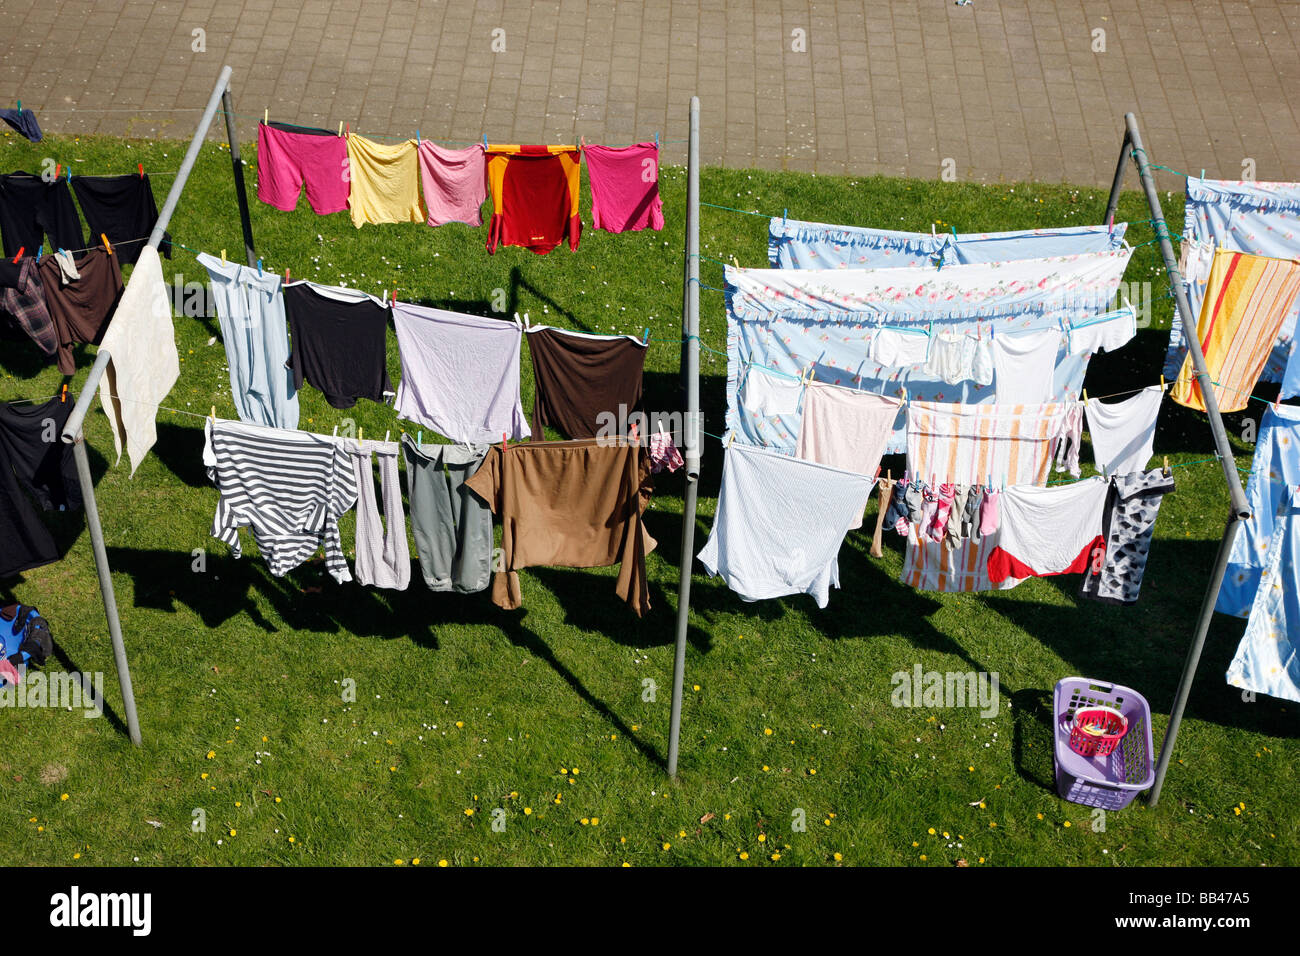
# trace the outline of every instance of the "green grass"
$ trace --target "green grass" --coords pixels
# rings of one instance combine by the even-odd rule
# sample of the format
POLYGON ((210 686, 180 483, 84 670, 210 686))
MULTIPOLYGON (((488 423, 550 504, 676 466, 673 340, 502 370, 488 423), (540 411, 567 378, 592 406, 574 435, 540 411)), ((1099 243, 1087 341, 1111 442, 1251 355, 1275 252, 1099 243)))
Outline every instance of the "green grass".
MULTIPOLYGON (((614 597, 612 570, 537 569, 523 574, 524 609, 505 613, 480 596, 398 592, 335 585, 317 564, 275 580, 253 552, 238 562, 207 534, 217 497, 200 466, 201 420, 163 411, 157 446, 132 479, 113 465, 107 423, 97 404, 86 422, 97 491, 135 685, 145 746, 128 744, 87 532, 78 515, 59 516, 67 557, 2 585, 0 599, 36 604, 50 620, 60 654, 47 668, 106 672, 108 720, 53 709, 0 712, 3 864, 392 864, 743 864, 804 864, 1167 865, 1300 863, 1296 708, 1272 699, 1244 703, 1222 677, 1243 627, 1239 619, 1215 618, 1161 805, 1136 802, 1095 831, 1090 811, 1057 798, 1052 780, 1050 694, 1056 680, 1073 673, 1133 685, 1153 702, 1159 742, 1227 508, 1222 475, 1212 463, 1177 470, 1178 491, 1165 500, 1139 607, 1119 609, 1076 600, 1074 579, 1035 579, 1008 593, 945 596, 914 592, 898 583, 902 542, 889 535, 884 559, 869 558, 867 536, 855 531, 841 553, 842 588, 823 612, 805 597, 745 605, 718 581, 694 578, 679 782, 665 779, 682 480, 665 477, 646 521, 660 545, 648 562, 654 609, 640 621, 614 597), (891 707, 891 673, 923 669, 998 672, 1003 693, 1001 714, 891 707), (191 571, 193 549, 206 549, 207 573, 191 571), (207 831, 192 831, 193 810, 206 811, 207 831), (355 681, 356 702, 342 700, 342 681, 355 681), (504 833, 491 828, 495 808, 504 810, 504 833), (807 832, 791 830, 803 810, 807 832)), ((486 312, 494 289, 506 289, 511 309, 560 326, 679 339, 685 176, 679 167, 662 176, 668 229, 614 237, 588 229, 577 253, 484 252, 485 229, 352 226, 345 215, 282 214, 253 201, 253 229, 267 268, 466 311, 486 312)), ((1105 188, 952 184, 705 169, 701 197, 726 206, 900 229, 1004 229, 1101 220, 1105 188)), ((45 156, 86 174, 178 169, 182 143, 53 138, 34 146, 9 134, 0 140, 0 168, 34 170, 45 156)), ((185 246, 238 258, 241 241, 226 151, 206 145, 170 230, 185 246)), ((1093 395, 1149 383, 1159 374, 1170 311, 1154 245, 1143 245, 1126 276, 1156 283, 1156 322, 1120 352, 1095 358, 1087 384, 1093 395)), ((166 404, 192 413, 234 415, 215 319, 177 318, 182 373, 166 404)), ((705 255, 750 266, 766 264, 766 221, 706 207, 700 234, 705 255)), ((0 399, 45 398, 62 380, 28 342, 3 350, 0 399)), ((1204 418, 1167 403, 1155 449, 1178 462, 1207 458, 1211 444, 1204 418)), ((301 427, 326 433, 350 415, 373 438, 402 427, 388 408, 365 402, 343 414, 306 388, 301 427)), ((647 407, 677 406, 678 346, 656 341, 647 360, 647 407)), ((721 431, 725 361, 705 351, 702 388, 707 430, 721 431)), ((716 503, 721 448, 708 441, 695 546, 704 543, 716 503)), ((720 294, 701 291, 702 340, 722 349, 726 323, 720 294)), ((205 280, 189 253, 179 249, 166 274, 205 280)), ((1138 194, 1124 194, 1120 219, 1148 217, 1138 194)), ((720 286, 721 266, 704 261, 702 282, 720 286)), ((1182 200, 1173 194, 1165 210, 1177 230, 1182 200)), ((532 383, 525 350, 524 402, 531 409, 532 383)), ((81 349, 77 391, 94 353, 81 349)), ((390 374, 400 375, 395 342, 390 334, 390 374)), ((157 177, 160 203, 171 177, 157 177)), ((1135 246, 1152 233, 1133 227, 1135 246)))

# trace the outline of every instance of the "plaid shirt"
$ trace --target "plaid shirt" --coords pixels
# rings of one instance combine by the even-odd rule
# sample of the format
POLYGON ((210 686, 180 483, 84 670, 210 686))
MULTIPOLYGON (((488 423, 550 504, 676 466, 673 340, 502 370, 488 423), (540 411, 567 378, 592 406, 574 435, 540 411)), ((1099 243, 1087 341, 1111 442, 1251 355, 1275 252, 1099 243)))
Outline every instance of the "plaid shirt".
POLYGON ((9 314, 47 356, 53 356, 58 350, 58 335, 47 308, 42 284, 39 278, 35 258, 25 255, 16 266, 6 262, 5 274, 0 274, 0 310, 9 314), (18 273, 14 278, 10 269, 18 273))

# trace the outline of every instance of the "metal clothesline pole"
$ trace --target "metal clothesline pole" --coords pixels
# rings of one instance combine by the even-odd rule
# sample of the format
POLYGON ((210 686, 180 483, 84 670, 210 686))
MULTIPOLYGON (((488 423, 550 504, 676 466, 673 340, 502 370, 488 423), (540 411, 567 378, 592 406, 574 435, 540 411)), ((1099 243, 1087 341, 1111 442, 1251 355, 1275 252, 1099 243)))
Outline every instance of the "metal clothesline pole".
POLYGON ((247 265, 253 267, 257 262, 251 225, 243 168, 235 122, 236 122, 231 91, 228 84, 222 95, 222 104, 233 171, 233 175, 236 197, 239 210, 245 248, 247 265))
MULTIPOLYGON (((100 518, 94 491, 93 477, 90 469, 83 427, 84 420, 111 359, 109 351, 101 347, 62 434, 62 440, 72 445, 97 572, 123 701, 129 737, 134 745, 140 746, 142 742, 130 672, 100 518)), ((232 72, 231 67, 225 65, 219 77, 148 241, 148 246, 157 249, 169 224, 229 81, 232 72)), ((234 143, 234 128, 228 118, 228 131, 234 143)))
POLYGON ((686 270, 682 327, 684 343, 684 367, 686 391, 686 413, 684 419, 685 485, 670 727, 667 769, 670 777, 676 777, 680 742, 680 729, 695 531, 701 451, 701 426, 699 406, 699 229, 699 97, 694 95, 690 100, 686 234, 686 270))
POLYGON ((1157 763, 1154 783, 1149 796, 1149 805, 1157 805, 1172 755, 1185 708, 1198 667, 1239 522, 1252 516, 1241 484, 1235 459, 1218 406, 1197 334, 1197 317, 1192 312, 1161 207, 1148 156, 1143 146, 1135 115, 1125 113, 1126 130, 1107 208, 1107 222, 1111 222, 1117 208, 1128 157, 1132 158, 1137 168, 1151 214, 1153 225, 1176 302, 1184 340, 1191 358, 1214 440, 1216 456, 1220 461, 1228 487, 1231 508, 1198 616, 1193 639, 1186 658, 1157 763))

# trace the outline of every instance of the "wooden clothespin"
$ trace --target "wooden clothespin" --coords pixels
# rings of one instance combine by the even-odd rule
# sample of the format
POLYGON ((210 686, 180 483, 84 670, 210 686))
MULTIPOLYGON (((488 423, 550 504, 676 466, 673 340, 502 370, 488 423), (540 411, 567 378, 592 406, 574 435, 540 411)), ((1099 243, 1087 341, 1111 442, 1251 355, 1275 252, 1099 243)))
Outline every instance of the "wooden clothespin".
POLYGON ((1082 400, 1085 404, 1088 402, 1088 398, 1086 388, 1082 389, 1082 400))
POLYGON ((892 481, 892 469, 886 469, 886 481, 892 481))
POLYGON ((363 428, 358 426, 357 437, 358 442, 363 442, 363 428))
POLYGON ((737 258, 733 254, 732 261, 735 268, 740 268, 737 258))
POLYGON ((1166 386, 1165 378, 1162 373, 1160 377, 1160 386, 1163 393, 1166 386))
POLYGON ((338 136, 342 138, 344 125, 341 121, 338 128, 338 136))
POLYGON ((215 405, 212 405, 210 412, 210 420, 215 423, 216 417, 215 405))
POLYGON ((227 261, 226 258, 226 250, 223 248, 221 251, 222 264, 225 265, 227 261))
POLYGON ((389 442, 391 434, 391 430, 386 430, 385 439, 384 438, 385 443, 389 442))
POLYGON ((269 107, 264 109, 264 124, 269 124, 269 107))
POLYGON ((143 179, 144 174, 142 162, 137 164, 138 169, 139 179, 143 179))
POLYGON ((113 248, 111 244, 107 238, 106 234, 101 233, 101 239, 105 248, 107 252, 111 255, 113 254, 113 248))
POLYGON ((1164 456, 1163 461, 1163 474, 1166 478, 1170 475, 1171 471, 1168 456, 1164 456))
POLYGON ((333 437, 337 437, 338 431, 338 425, 336 424, 333 429, 333 437))
POLYGON ((733 431, 728 440, 727 447, 730 448, 734 444, 735 436, 735 432, 733 431))

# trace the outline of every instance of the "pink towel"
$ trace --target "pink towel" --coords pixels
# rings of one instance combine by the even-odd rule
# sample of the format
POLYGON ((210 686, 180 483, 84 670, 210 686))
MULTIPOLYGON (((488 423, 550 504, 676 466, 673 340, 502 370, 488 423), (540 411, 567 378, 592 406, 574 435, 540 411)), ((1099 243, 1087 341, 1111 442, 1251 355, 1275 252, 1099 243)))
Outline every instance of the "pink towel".
POLYGON ((486 163, 484 148, 478 144, 462 150, 445 149, 429 141, 419 142, 418 153, 423 195, 428 212, 427 225, 436 226, 459 221, 474 226, 482 226, 481 207, 487 196, 486 163))
POLYGON ((627 147, 586 146, 584 150, 592 198, 592 217, 595 228, 615 233, 646 229, 662 230, 664 223, 661 198, 658 189, 659 149, 654 143, 641 143, 627 147))

